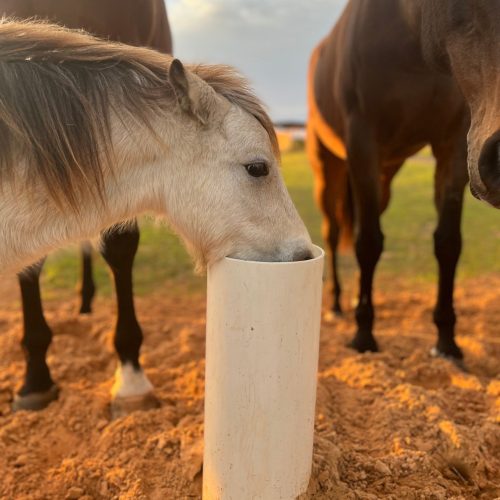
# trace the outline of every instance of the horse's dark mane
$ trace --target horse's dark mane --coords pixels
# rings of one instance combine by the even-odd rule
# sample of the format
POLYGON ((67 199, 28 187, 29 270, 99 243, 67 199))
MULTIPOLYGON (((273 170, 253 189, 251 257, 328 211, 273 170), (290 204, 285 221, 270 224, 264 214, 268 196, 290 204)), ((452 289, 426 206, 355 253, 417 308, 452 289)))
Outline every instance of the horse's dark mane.
MULTIPOLYGON (((42 180, 54 201, 77 209, 80 196, 102 197, 105 166, 112 166, 110 118, 111 107, 126 111, 132 116, 148 125, 153 113, 161 112, 173 102, 175 95, 167 74, 172 58, 151 50, 101 40, 85 33, 42 22, 1 19, 0 25, 0 180, 13 174, 17 158, 21 153, 28 158, 27 179, 38 178, 42 180)), ((268 133, 274 148, 277 143, 272 123, 258 100, 250 90, 245 80, 227 66, 198 66, 186 67, 204 80, 218 93, 257 118, 268 133)))

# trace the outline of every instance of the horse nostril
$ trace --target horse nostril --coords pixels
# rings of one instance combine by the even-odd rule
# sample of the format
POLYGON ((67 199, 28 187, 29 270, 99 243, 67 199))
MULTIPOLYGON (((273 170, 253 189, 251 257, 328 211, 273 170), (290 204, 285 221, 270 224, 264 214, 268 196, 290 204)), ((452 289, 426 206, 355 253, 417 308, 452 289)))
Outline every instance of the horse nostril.
POLYGON ((479 173, 481 180, 488 191, 492 194, 496 192, 500 192, 500 131, 496 131, 484 144, 481 151, 478 163, 479 173))
POLYGON ((314 257, 313 256, 312 252, 308 249, 302 249, 295 251, 293 255, 293 261, 299 261, 310 260, 314 257))

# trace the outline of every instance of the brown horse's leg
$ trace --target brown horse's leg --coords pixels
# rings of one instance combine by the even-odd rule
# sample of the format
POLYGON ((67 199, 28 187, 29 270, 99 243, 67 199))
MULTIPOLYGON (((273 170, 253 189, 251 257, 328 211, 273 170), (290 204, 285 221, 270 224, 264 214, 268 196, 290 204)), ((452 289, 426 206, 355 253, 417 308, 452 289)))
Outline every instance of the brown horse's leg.
POLYGON ((90 242, 86 242, 81 245, 82 259, 82 280, 80 289, 81 301, 80 314, 87 314, 91 312, 91 307, 95 292, 95 287, 92 270, 92 248, 90 242))
POLYGON ((333 298, 332 313, 337 316, 342 315, 341 298, 341 288, 337 263, 337 250, 341 223, 338 219, 340 212, 338 208, 343 204, 348 181, 346 163, 331 153, 319 140, 316 135, 310 132, 308 136, 308 151, 310 162, 313 168, 315 180, 314 190, 316 202, 323 214, 322 225, 322 235, 330 250, 332 281, 332 290, 333 298))
POLYGON ((462 359, 463 355, 454 338, 454 330, 456 319, 453 302, 454 281, 457 264, 460 256, 462 243, 461 234, 461 219, 464 189, 468 179, 467 175, 466 162, 467 155, 465 133, 453 144, 433 148, 437 161, 435 181, 435 202, 438 213, 438 224, 434 234, 434 250, 439 266, 439 281, 437 299, 434 311, 434 322, 438 330, 438 341, 433 353, 458 359, 462 359))
POLYGON ((26 368, 24 382, 13 403, 13 409, 38 410, 44 408, 53 400, 57 398, 58 390, 51 377, 49 368, 46 362, 46 354, 52 339, 52 333, 44 317, 41 300, 39 281, 40 274, 43 264, 43 260, 30 269, 20 274, 18 278, 21 290, 24 332, 21 342, 26 362, 26 368))
POLYGON ((114 416, 119 416, 135 409, 145 409, 157 406, 158 402, 152 395, 152 386, 143 372, 139 359, 139 355, 143 337, 141 328, 136 317, 133 294, 132 268, 140 237, 137 222, 135 221, 126 228, 115 228, 107 231, 103 236, 101 252, 112 272, 114 278, 118 307, 117 320, 114 337, 114 345, 120 360, 120 364, 116 374, 115 384, 113 388, 113 398, 112 411, 114 416))
POLYGON ((354 201, 357 226, 357 232, 355 242, 355 251, 360 269, 360 280, 359 301, 355 311, 357 326, 357 332, 350 346, 361 352, 378 350, 377 344, 373 335, 374 311, 372 300, 372 287, 375 268, 383 249, 383 234, 381 230, 379 217, 381 206, 380 171, 377 147, 373 134, 361 116, 352 114, 348 124, 348 138, 347 142, 348 160, 348 165, 354 201))

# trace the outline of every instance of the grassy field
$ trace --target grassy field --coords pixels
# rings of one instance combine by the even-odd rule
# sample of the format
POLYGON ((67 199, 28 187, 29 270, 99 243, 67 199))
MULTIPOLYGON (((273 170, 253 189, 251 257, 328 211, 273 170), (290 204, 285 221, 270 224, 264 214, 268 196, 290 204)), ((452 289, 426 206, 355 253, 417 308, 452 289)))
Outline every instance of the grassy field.
MULTIPOLYGON (((383 217, 383 229, 386 236, 384 254, 378 269, 378 278, 389 279, 395 276, 418 282, 434 280, 436 265, 432 250, 432 233, 436 223, 436 216, 432 200, 434 166, 427 156, 422 156, 410 160, 394 180, 392 202, 383 217)), ((204 286, 204 278, 193 275, 190 259, 175 236, 159 224, 145 218, 141 222, 141 243, 135 266, 135 289, 138 294, 145 294, 168 285, 168 291, 177 288, 199 290, 204 286)), ((464 249, 459 267, 459 279, 466 278, 492 272, 500 272, 500 213, 473 199, 467 191, 463 221, 464 249)), ((312 176, 304 151, 297 151, 283 155, 283 171, 289 191, 315 242, 322 245, 320 230, 321 217, 312 200, 312 176)), ((50 297, 74 289, 78 279, 78 249, 72 248, 50 256, 46 265, 43 278, 45 295, 50 297)), ((109 294, 112 289, 106 267, 99 256, 95 266, 97 282, 101 293, 109 294)), ((350 274, 355 268, 353 256, 342 256, 341 267, 350 274)))

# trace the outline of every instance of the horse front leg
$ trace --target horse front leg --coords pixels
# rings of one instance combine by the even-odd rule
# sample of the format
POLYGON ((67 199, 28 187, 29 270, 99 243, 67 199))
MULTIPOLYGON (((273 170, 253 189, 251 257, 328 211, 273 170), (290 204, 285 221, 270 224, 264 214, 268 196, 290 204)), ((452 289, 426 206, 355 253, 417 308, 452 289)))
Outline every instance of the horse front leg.
POLYGON ((383 235, 380 225, 380 215, 381 205, 379 164, 377 146, 372 133, 361 116, 356 114, 351 116, 349 122, 347 146, 349 171, 354 201, 357 230, 355 240, 355 253, 360 269, 360 283, 358 304, 355 310, 355 316, 357 324, 357 332, 349 345, 359 352, 371 351, 375 352, 379 349, 373 335, 374 311, 372 300, 372 288, 375 269, 383 249, 383 235))
POLYGON ((437 298, 433 316, 434 322, 438 330, 438 339, 436 347, 431 350, 432 354, 451 358, 457 360, 463 359, 462 351, 455 342, 455 333, 456 315, 454 309, 454 283, 457 265, 462 248, 461 223, 464 189, 468 180, 466 162, 467 156, 465 134, 463 134, 457 145, 434 149, 437 161, 435 181, 435 202, 438 213, 438 223, 434 235, 434 251, 439 267, 439 277, 437 298))
POLYGON ((44 408, 52 401, 57 399, 59 390, 53 381, 46 360, 46 355, 52 339, 52 333, 44 317, 41 299, 39 279, 44 260, 42 260, 30 269, 18 275, 21 292, 23 317, 23 337, 21 342, 26 362, 26 367, 23 385, 15 397, 13 403, 13 410, 39 410, 44 408))
POLYGON ((153 394, 153 387, 144 372, 140 364, 139 355, 143 337, 141 328, 136 317, 133 295, 132 269, 139 242, 139 231, 136 221, 132 225, 126 228, 113 228, 107 231, 103 236, 101 252, 112 272, 115 285, 117 301, 117 320, 114 337, 114 345, 119 358, 120 362, 115 374, 115 380, 112 390, 112 411, 114 418, 137 409, 146 409, 158 406, 158 402, 153 394))

